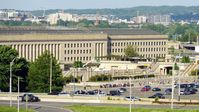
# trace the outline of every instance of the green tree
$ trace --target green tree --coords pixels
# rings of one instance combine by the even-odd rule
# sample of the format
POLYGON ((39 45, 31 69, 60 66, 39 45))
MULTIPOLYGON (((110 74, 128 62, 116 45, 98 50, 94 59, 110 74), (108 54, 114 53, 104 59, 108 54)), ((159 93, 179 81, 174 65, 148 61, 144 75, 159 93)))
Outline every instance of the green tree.
POLYGON ((134 57, 139 56, 136 50, 136 47, 135 47, 131 45, 130 45, 126 47, 124 51, 124 52, 127 57, 134 57))
POLYGON ((17 59, 14 62, 12 66, 12 81, 13 91, 17 91, 17 76, 21 77, 20 78, 20 91, 27 91, 27 84, 28 68, 28 63, 24 58, 16 58, 17 57, 18 57, 18 55, 17 51, 9 46, 0 45, 0 89, 3 91, 9 91, 9 87, 10 69, 10 62, 15 58, 17 59))
POLYGON ((75 61, 73 64, 74 69, 75 68, 79 68, 83 67, 83 65, 82 61, 75 61))
POLYGON ((28 80, 29 80, 28 87, 31 92, 45 92, 43 93, 49 92, 50 80, 50 72, 51 56, 52 58, 52 91, 61 91, 63 87, 64 81, 61 72, 60 66, 55 58, 47 51, 45 52, 34 61, 36 62, 31 62, 29 71, 28 80))
POLYGON ((189 56, 183 56, 181 62, 184 63, 190 63, 190 59, 189 56))

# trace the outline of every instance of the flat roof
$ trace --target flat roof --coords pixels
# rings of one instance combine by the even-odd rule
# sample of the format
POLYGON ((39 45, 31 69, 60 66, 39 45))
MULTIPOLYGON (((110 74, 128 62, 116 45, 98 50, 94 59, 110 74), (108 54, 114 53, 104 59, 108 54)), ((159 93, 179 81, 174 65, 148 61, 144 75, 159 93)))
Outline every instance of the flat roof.
POLYGON ((163 35, 159 33, 151 30, 144 29, 132 28, 134 29, 124 28, 98 28, 90 29, 92 28, 78 29, 61 28, 57 28, 39 27, 4 27, 0 26, 0 35, 8 34, 12 35, 13 34, 92 34, 101 33, 109 35, 163 35))

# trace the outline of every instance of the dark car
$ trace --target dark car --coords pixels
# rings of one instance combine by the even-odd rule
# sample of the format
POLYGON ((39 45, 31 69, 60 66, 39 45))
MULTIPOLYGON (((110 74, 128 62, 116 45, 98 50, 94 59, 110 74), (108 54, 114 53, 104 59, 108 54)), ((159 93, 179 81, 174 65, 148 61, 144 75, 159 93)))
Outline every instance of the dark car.
POLYGON ((23 94, 25 95, 21 96, 21 101, 23 102, 27 102, 25 101, 30 102, 39 102, 41 100, 36 96, 35 96, 32 94, 23 94))
POLYGON ((157 87, 156 87, 151 90, 153 91, 161 91, 161 89, 157 87))
POLYGON ((181 90, 180 93, 180 95, 190 95, 191 93, 192 92, 188 91, 181 90))
POLYGON ((165 96, 161 93, 157 93, 153 95, 148 97, 149 98, 158 98, 165 99, 165 96))
POLYGON ((113 96, 120 96, 121 94, 119 90, 111 90, 108 95, 113 96))
POLYGON ((82 90, 78 90, 74 92, 74 94, 81 95, 86 94, 86 91, 82 90))
POLYGON ((142 92, 151 90, 151 87, 149 86, 144 86, 141 90, 142 92))
POLYGON ((90 95, 95 95, 96 94, 95 91, 87 91, 87 93, 85 94, 90 95))
POLYGON ((172 89, 171 88, 167 88, 164 93, 166 95, 171 95, 172 89))
POLYGON ((189 91, 191 95, 192 94, 196 94, 196 93, 198 90, 194 88, 185 88, 184 91, 189 91))

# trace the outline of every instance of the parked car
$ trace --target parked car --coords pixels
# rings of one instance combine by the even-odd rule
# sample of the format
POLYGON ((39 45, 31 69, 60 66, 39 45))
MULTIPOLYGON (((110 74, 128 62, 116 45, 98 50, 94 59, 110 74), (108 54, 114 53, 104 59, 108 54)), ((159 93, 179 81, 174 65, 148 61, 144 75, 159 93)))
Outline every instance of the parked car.
POLYGON ((172 89, 171 88, 167 88, 164 93, 166 95, 171 95, 172 89))
POLYGON ((149 86, 144 86, 141 90, 142 92, 151 90, 151 87, 149 86))
POLYGON ((27 93, 29 94, 23 94, 25 95, 21 96, 21 101, 24 102, 28 101, 29 102, 39 102, 40 101, 39 97, 32 95, 34 94, 27 93))
POLYGON ((125 88, 119 88, 120 93, 123 93, 127 91, 127 89, 125 88))
POLYGON ((97 94, 93 91, 87 91, 87 93, 85 94, 89 95, 93 95, 97 94))
POLYGON ((190 95, 191 93, 192 92, 188 91, 181 90, 180 93, 180 95, 190 95))
POLYGON ((156 87, 151 90, 153 91, 161 91, 161 89, 157 87, 156 87))
POLYGON ((165 99, 165 96, 161 93, 157 93, 153 95, 148 97, 149 98, 158 98, 165 99))
POLYGON ((131 101, 129 100, 134 101, 141 101, 141 99, 139 97, 131 96, 131 99, 130 96, 128 96, 123 99, 129 101, 131 101))
POLYGON ((65 92, 61 92, 57 95, 61 96, 64 95, 69 95, 69 93, 65 92))
POLYGON ((113 96, 120 96, 121 94, 119 90, 111 90, 108 95, 113 96))
POLYGON ((74 92, 74 94, 79 95, 87 94, 86 93, 86 91, 82 90, 78 90, 74 92))

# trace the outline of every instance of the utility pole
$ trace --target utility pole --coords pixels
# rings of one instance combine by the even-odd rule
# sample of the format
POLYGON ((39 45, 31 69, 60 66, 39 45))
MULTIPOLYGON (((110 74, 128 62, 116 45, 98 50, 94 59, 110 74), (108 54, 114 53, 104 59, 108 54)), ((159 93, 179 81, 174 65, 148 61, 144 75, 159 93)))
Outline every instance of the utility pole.
POLYGON ((9 89, 10 103, 10 107, 12 107, 12 66, 14 62, 17 57, 15 57, 10 63, 10 76, 9 85, 9 89))
POLYGON ((132 92, 131 87, 131 76, 129 76, 130 89, 130 95, 129 93, 130 99, 130 103, 129 106, 130 106, 129 110, 130 108, 129 112, 133 111, 132 110, 132 104, 131 106, 132 100, 131 102, 132 98, 132 94, 131 96, 132 92))
POLYGON ((173 102, 174 98, 174 84, 175 70, 176 58, 175 56, 173 68, 172 72, 173 70, 172 75, 172 94, 171 98, 172 96, 171 101, 171 109, 173 109, 173 105, 174 101, 173 102))
POLYGON ((52 93, 52 53, 50 56, 50 93, 52 93))
POLYGON ((20 109, 19 104, 19 97, 20 85, 20 80, 18 75, 18 109, 17 107, 18 112, 19 112, 19 107, 20 109))

